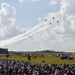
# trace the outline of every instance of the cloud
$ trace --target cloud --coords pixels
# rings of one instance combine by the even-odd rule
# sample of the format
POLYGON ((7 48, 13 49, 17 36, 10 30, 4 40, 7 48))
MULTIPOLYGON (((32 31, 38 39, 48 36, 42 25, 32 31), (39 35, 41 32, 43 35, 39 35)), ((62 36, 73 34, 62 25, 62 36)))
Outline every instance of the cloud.
POLYGON ((22 3, 26 1, 27 0, 17 0, 21 3, 22 3))
POLYGON ((74 7, 75 3, 74 5, 73 0, 62 0, 61 3, 61 8, 59 12, 60 20, 61 18, 60 26, 57 27, 57 31, 62 34, 63 33, 64 34, 66 34, 71 35, 69 34, 74 35, 75 31, 75 24, 74 26, 75 20, 75 11, 74 7))
POLYGON ((75 12, 74 14, 75 10, 73 7, 75 6, 74 0, 61 0, 61 7, 60 12, 62 16, 65 16, 66 14, 75 15, 75 12))
MULTIPOLYGON (((23 2, 28 1, 26 0, 18 0, 20 4, 21 3, 25 3, 23 2)), ((42 0, 28 0, 29 1, 34 2, 38 2, 42 0)))
POLYGON ((1 4, 0 15, 0 40, 2 40, 10 38, 17 35, 21 33, 20 29, 15 25, 16 17, 16 12, 15 8, 10 5, 6 4, 8 3, 3 3, 1 4))
POLYGON ((57 4, 57 0, 50 0, 50 4, 57 4))
POLYGON ((29 1, 35 2, 42 1, 40 0, 31 0, 29 1))
POLYGON ((45 17, 48 19, 53 16, 55 16, 55 19, 60 22, 58 23, 60 24, 56 24, 53 28, 54 29, 52 29, 55 34, 54 35, 54 36, 58 41, 62 43, 63 42, 70 42, 68 41, 72 42, 70 41, 75 41, 75 8, 74 10, 75 2, 74 4, 73 0, 61 0, 61 6, 59 11, 54 13, 50 13, 45 17))
MULTIPOLYGON (((75 5, 75 1, 73 0, 61 0, 61 6, 59 11, 58 12, 48 13, 46 17, 45 16, 45 20, 40 22, 43 24, 35 25, 37 26, 31 29, 33 30, 28 31, 29 33, 28 32, 26 36, 26 33, 22 34, 18 36, 9 40, 8 41, 9 44, 11 42, 9 41, 13 39, 13 41, 17 40, 14 38, 18 38, 20 40, 18 41, 13 43, 8 45, 9 46, 5 46, 8 47, 11 51, 12 49, 12 45, 13 47, 13 49, 20 50, 40 50, 51 49, 60 50, 75 49, 75 11, 74 7, 75 5), (47 28, 45 27, 50 26, 47 28), (56 22, 59 21, 59 23, 56 22), (45 21, 46 20, 47 18, 47 21, 45 21), (54 20, 53 18, 54 16, 54 20)), ((3 30, 0 31, 3 32, 3 30)))
MULTIPOLYGON (((59 49, 63 50, 70 49, 75 49, 74 45, 75 39, 75 8, 74 10, 75 5, 75 1, 73 0, 61 0, 61 6, 59 11, 57 12, 52 13, 48 13, 48 15, 44 18, 47 19, 46 25, 49 25, 47 24, 52 23, 52 25, 48 28, 44 30, 37 34, 36 34, 33 36, 29 38, 30 39, 32 40, 31 44, 29 45, 31 49, 54 49, 61 50, 59 49), (51 20, 52 17, 54 17, 54 20, 51 20), (58 21, 59 21, 59 23, 55 23, 58 21), (32 44, 33 41, 35 43, 32 44), (38 46, 40 48, 37 48, 38 46), (37 47, 36 46, 37 44, 37 47), (36 48, 33 48, 34 47, 36 48)), ((28 40, 27 38, 27 42, 28 42, 28 40)), ((27 44, 25 45, 29 46, 27 44)), ((26 49, 28 49, 27 46, 26 49)))

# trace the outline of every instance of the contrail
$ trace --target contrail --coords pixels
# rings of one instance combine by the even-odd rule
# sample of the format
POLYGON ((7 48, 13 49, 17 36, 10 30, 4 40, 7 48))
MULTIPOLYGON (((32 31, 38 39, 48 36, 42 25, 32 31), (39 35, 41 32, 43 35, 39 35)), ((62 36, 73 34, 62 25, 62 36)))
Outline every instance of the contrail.
POLYGON ((52 21, 52 19, 49 20, 46 21, 48 22, 45 21, 41 23, 40 23, 33 28, 26 32, 15 37, 13 37, 13 39, 20 38, 24 36, 26 36, 33 32, 39 28, 43 26, 45 26, 43 25, 50 21, 52 21))
POLYGON ((47 20, 49 21, 45 22, 39 24, 30 30, 24 33, 10 39, 3 41, 0 42, 0 46, 3 46, 11 44, 19 41, 24 39, 28 38, 28 37, 40 32, 41 31, 48 28, 49 27, 50 27, 49 23, 48 22, 51 20, 47 20), (46 24, 48 23, 48 25, 46 24))
POLYGON ((30 36, 34 35, 34 34, 39 32, 49 27, 50 26, 46 26, 44 29, 44 27, 39 29, 39 30, 36 31, 31 33, 31 34, 28 35, 20 38, 14 39, 13 38, 11 39, 0 42, 0 46, 3 46, 11 44, 19 41, 27 38, 30 36))

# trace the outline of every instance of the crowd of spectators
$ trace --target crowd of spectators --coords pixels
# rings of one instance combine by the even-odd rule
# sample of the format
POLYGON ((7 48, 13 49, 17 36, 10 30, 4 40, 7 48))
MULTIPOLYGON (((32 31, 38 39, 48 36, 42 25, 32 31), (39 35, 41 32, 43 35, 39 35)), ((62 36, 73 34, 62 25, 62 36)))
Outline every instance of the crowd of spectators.
POLYGON ((1 59, 0 62, 0 75, 75 75, 75 64, 70 64, 72 65, 68 64, 49 64, 51 65, 47 64, 41 65, 42 64, 34 63, 26 62, 22 61, 12 60, 1 59))

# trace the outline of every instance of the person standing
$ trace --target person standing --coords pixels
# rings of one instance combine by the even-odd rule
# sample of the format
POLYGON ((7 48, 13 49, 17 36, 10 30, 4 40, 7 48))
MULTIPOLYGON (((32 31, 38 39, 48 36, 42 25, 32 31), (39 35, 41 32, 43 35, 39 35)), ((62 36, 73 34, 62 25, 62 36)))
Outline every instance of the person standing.
POLYGON ((28 54, 28 60, 31 60, 30 54, 28 54))

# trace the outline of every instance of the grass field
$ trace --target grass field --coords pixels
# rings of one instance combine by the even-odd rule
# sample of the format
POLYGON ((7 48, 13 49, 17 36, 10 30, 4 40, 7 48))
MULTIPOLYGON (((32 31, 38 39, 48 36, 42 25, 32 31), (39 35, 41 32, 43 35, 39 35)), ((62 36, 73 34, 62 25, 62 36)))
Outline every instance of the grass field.
POLYGON ((59 57, 53 56, 47 56, 41 57, 37 57, 37 59, 32 59, 32 57, 30 61, 27 59, 27 57, 20 56, 16 55, 12 55, 8 58, 7 58, 3 55, 0 57, 3 59, 14 60, 25 61, 30 62, 42 64, 65 64, 63 63, 70 64, 75 64, 75 55, 73 55, 74 59, 70 60, 65 59, 65 60, 60 59, 59 57), (45 60, 45 62, 42 62, 42 60, 45 60))

